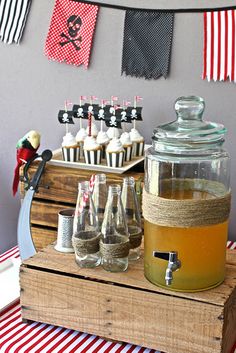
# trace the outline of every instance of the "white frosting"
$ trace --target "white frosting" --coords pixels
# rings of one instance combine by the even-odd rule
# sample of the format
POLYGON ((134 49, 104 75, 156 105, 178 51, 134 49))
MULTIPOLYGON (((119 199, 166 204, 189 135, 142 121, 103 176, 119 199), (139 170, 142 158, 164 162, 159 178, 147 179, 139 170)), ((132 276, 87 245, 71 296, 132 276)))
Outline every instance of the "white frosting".
POLYGON ((101 144, 105 144, 109 142, 110 140, 110 139, 105 131, 99 131, 96 141, 97 141, 97 143, 101 144))
POLYGON ((71 132, 68 132, 63 138, 62 146, 64 147, 68 147, 77 145, 76 139, 75 138, 72 134, 71 132))
POLYGON ((137 142, 142 141, 144 140, 143 136, 139 133, 137 129, 133 128, 132 127, 130 134, 130 138, 132 142, 137 142))
POLYGON ((87 136, 84 141, 84 149, 87 150, 95 150, 99 148, 100 146, 96 141, 96 139, 92 136, 87 136))
MULTIPOLYGON (((93 137, 97 137, 98 133, 98 131, 97 127, 95 123, 92 123, 91 128, 91 134, 93 137)), ((87 134, 89 134, 89 125, 86 130, 87 134)))
POLYGON ((113 138, 109 143, 106 150, 108 152, 119 152, 124 151, 122 144, 120 140, 121 139, 115 138, 113 138))
POLYGON ((79 142, 80 142, 84 141, 87 136, 87 133, 85 129, 83 128, 82 128, 77 132, 76 137, 77 144, 79 142))
POLYGON ((132 145, 132 142, 130 138, 130 134, 127 132, 123 132, 121 135, 120 140, 123 146, 132 145))
POLYGON ((111 128, 108 128, 107 133, 108 137, 111 139, 114 137, 118 138, 120 137, 120 133, 118 129, 113 127, 109 127, 111 128))

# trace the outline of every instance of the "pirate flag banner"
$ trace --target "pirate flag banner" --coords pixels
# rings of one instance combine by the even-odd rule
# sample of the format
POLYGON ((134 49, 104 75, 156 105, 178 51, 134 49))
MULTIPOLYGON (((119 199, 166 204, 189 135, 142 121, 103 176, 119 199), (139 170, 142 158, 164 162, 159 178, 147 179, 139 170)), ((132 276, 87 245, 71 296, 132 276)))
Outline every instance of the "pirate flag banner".
POLYGON ((10 44, 14 43, 19 44, 21 40, 23 32, 27 18, 31 3, 31 0, 0 0, 0 40, 5 43, 10 44))
POLYGON ((91 50, 92 42, 98 10, 98 6, 67 0, 56 0, 50 26, 45 45, 45 55, 50 59, 78 66, 82 64, 87 68, 89 64, 90 50, 91 50))
POLYGON ((122 73, 132 76, 139 77, 143 77, 147 79, 157 79, 162 76, 167 77, 169 72, 169 68, 171 52, 173 29, 174 13, 163 13, 155 11, 153 12, 147 11, 127 10, 126 12, 124 30, 123 48, 122 67, 122 73))
POLYGON ((236 57, 235 53, 236 43, 236 37, 235 33, 236 29, 236 10, 232 9, 232 10, 223 11, 205 12, 204 15, 204 32, 203 71, 202 78, 211 81, 225 81, 228 79, 231 81, 236 82, 236 57))

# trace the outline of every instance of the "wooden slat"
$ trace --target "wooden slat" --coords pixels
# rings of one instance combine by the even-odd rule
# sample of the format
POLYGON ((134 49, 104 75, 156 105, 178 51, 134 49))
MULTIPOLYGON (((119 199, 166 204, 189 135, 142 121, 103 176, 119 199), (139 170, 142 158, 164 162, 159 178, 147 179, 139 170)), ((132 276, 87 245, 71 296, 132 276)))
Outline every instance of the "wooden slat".
MULTIPOLYGON (((39 191, 35 196, 35 198, 39 198, 49 200, 75 204, 76 202, 78 186, 78 182, 86 180, 89 180, 90 176, 96 173, 92 170, 87 170, 54 166, 48 164, 46 166, 40 182, 39 191)), ((107 173, 107 183, 121 183, 125 176, 133 176, 137 180, 144 177, 143 167, 140 167, 141 171, 137 172, 133 170, 128 171, 123 174, 117 174, 107 173)), ((35 172, 37 168, 38 162, 34 162, 29 170, 29 176, 31 177, 35 172)), ((21 185, 21 193, 24 194, 24 187, 22 182, 21 185)))
POLYGON ((159 295, 136 289, 132 289, 110 284, 102 283, 40 271, 23 267, 21 271, 21 294, 22 314, 24 319, 35 320, 61 326, 132 343, 164 351, 168 353, 221 353, 223 321, 219 319, 223 313, 223 308, 215 305, 169 296, 159 295))
POLYGON ((57 233, 56 229, 54 230, 50 229, 46 229, 32 226, 31 229, 31 230, 33 241, 37 251, 41 250, 50 244, 51 244, 55 241, 57 237, 57 233))
POLYGON ((223 335, 222 348, 222 353, 233 353, 232 350, 231 350, 236 341, 236 289, 234 286, 234 289, 225 306, 224 315, 223 335))
POLYGON ((58 212, 64 209, 67 209, 73 207, 71 206, 64 205, 53 203, 46 203, 48 202, 34 200, 32 203, 31 214, 31 224, 41 225, 51 227, 57 228, 58 224, 58 212))
POLYGON ((120 273, 112 273, 105 271, 100 267, 93 269, 80 269, 74 260, 74 254, 62 254, 54 250, 53 246, 49 246, 42 251, 38 253, 33 257, 23 262, 27 266, 35 266, 42 269, 46 268, 48 270, 57 271, 63 274, 69 274, 92 278, 92 279, 104 281, 141 289, 149 291, 183 298, 192 299, 202 302, 210 303, 223 306, 231 294, 233 289, 236 285, 236 266, 232 265, 226 265, 226 277, 224 283, 217 287, 211 290, 193 293, 187 293, 170 291, 151 284, 144 276, 144 272, 143 255, 140 260, 130 263, 128 271, 120 273))
POLYGON ((236 250, 227 250, 226 255, 226 260, 227 264, 231 264, 236 266, 236 250))

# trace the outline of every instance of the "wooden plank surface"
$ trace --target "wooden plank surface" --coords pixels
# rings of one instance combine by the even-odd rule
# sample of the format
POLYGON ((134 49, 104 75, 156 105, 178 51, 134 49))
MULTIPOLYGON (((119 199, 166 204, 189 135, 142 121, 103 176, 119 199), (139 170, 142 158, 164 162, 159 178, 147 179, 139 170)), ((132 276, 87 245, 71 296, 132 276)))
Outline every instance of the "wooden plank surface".
MULTIPOLYGON (((39 192, 35 194, 35 198, 39 198, 47 200, 57 201, 67 203, 75 204, 76 202, 78 186, 78 182, 88 180, 92 174, 97 174, 93 170, 87 171, 87 170, 62 167, 55 166, 51 165, 46 165, 45 169, 40 182, 39 188, 39 192)), ((133 176, 137 180, 144 177, 143 164, 123 174, 117 174, 107 173, 107 183, 121 183, 125 176, 133 176)), ((29 170, 29 176, 31 177, 35 172, 37 168, 38 162, 34 162, 29 170)), ((21 185, 21 194, 24 194, 24 187, 22 182, 21 185)))
POLYGON ((141 290, 77 278, 21 267, 21 301, 23 318, 62 326, 114 339, 120 341, 124 341, 164 351, 168 353, 220 353, 222 341, 222 323, 223 307, 173 296, 159 295, 141 290))
MULTIPOLYGON (((139 288, 148 291, 165 294, 169 296, 181 297, 182 298, 193 299, 197 301, 215 304, 218 305, 223 306, 231 294, 236 285, 236 265, 230 264, 226 266, 226 277, 224 283, 213 289, 205 291, 193 293, 187 293, 170 291, 151 284, 144 276, 144 271, 143 258, 129 265, 128 271, 121 273, 112 273, 105 271, 100 267, 93 269, 82 269, 75 263, 74 254, 65 254, 57 252, 52 246, 48 246, 33 257, 23 262, 24 266, 31 266, 58 272, 63 274, 74 275, 81 277, 104 281, 134 288, 139 288)), ((236 255, 234 250, 234 259, 236 255)))
POLYGON ((231 295, 228 300, 225 306, 223 318, 224 321, 223 330, 222 353, 233 353, 232 348, 236 341, 236 289, 234 286, 234 288, 231 295))
POLYGON ((31 224, 39 225, 57 228, 58 224, 58 212, 64 209, 68 209, 73 207, 72 206, 59 204, 57 203, 52 203, 41 201, 35 200, 32 202, 31 215, 31 224))
POLYGON ((37 251, 41 250, 50 244, 51 244, 56 240, 57 236, 57 230, 50 229, 46 229, 38 227, 33 226, 32 225, 31 230, 33 241, 37 251))

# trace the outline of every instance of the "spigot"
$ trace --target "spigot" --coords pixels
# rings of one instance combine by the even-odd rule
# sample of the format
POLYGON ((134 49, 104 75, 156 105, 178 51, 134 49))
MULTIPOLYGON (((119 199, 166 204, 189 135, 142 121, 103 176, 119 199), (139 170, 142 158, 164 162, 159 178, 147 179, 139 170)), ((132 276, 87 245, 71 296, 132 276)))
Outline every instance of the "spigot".
POLYGON ((169 286, 172 284, 173 278, 173 272, 177 270, 181 267, 181 263, 179 259, 178 258, 178 253, 175 251, 167 252, 153 251, 153 255, 154 257, 162 259, 168 261, 167 269, 166 270, 165 277, 166 285, 169 286))

